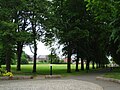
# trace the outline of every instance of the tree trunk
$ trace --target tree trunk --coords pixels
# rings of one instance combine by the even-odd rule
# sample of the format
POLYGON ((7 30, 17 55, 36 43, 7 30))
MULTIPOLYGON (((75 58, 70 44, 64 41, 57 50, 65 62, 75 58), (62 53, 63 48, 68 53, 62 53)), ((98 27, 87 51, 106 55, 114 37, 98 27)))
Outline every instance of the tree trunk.
POLYGON ((99 64, 97 62, 96 67, 97 68, 99 68, 99 64))
MULTIPOLYGON (((37 35, 36 32, 36 21, 34 24, 32 20, 32 27, 33 33, 34 45, 34 58, 33 69, 33 73, 37 72, 36 71, 36 65, 37 53, 37 48, 36 35, 37 35)), ((34 16, 33 15, 33 17, 34 17, 34 16)))
POLYGON ((6 68, 7 72, 10 72, 11 70, 11 64, 12 50, 12 45, 10 41, 12 41, 8 38, 12 38, 8 35, 6 38, 6 40, 3 47, 4 47, 5 52, 5 56, 6 68))
POLYGON ((101 67, 104 68, 105 68, 105 64, 101 64, 101 67))
POLYGON ((79 71, 78 67, 79 61, 79 53, 77 49, 77 55, 76 66, 76 70, 74 70, 78 72, 79 71))
POLYGON ((69 44, 68 46, 68 55, 67 68, 67 73, 70 73, 71 71, 71 52, 69 44))
POLYGON ((81 70, 84 70, 84 61, 81 57, 81 70))
POLYGON ((7 56, 6 59, 6 68, 7 72, 10 72, 11 70, 11 65, 10 64, 11 60, 10 59, 9 60, 7 56))
POLYGON ((87 59, 86 66, 86 70, 89 70, 89 65, 90 61, 88 60, 87 59))
MULTIPOLYGON (((21 71, 21 60, 22 52, 24 41, 20 41, 22 42, 17 42, 17 71, 21 71)), ((22 31, 19 30, 19 24, 18 27, 18 32, 20 32, 25 31, 26 25, 26 19, 24 19, 24 22, 22 26, 22 31)), ((17 18, 16 21, 17 22, 18 22, 17 18)))
POLYGON ((17 48, 17 71, 21 71, 21 59, 22 53, 23 43, 19 42, 18 41, 17 48))
POLYGON ((106 63, 105 68, 108 68, 107 64, 106 63))
POLYGON ((95 69, 95 63, 96 62, 92 61, 92 69, 95 69))
POLYGON ((11 63, 10 65, 11 61, 10 53, 11 51, 9 47, 9 50, 6 51, 6 57, 5 55, 6 64, 6 68, 7 72, 10 72, 11 70, 11 63))
POLYGON ((101 68, 101 64, 99 60, 99 62, 98 67, 101 68))
POLYGON ((37 51, 37 47, 36 40, 34 40, 34 60, 33 69, 33 73, 37 72, 36 71, 36 63, 37 51))

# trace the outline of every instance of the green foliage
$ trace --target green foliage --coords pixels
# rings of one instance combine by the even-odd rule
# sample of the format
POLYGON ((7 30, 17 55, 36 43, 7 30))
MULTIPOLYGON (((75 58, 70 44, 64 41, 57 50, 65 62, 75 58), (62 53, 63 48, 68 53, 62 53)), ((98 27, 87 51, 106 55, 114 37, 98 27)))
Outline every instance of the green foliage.
MULTIPOLYGON (((24 52, 22 52, 21 60, 21 64, 28 64, 29 62, 28 63, 29 58, 28 58, 26 53, 24 52)), ((11 63, 12 65, 16 65, 17 61, 16 63, 17 59, 17 56, 16 53, 12 59, 11 63)))
MULTIPOLYGON (((120 1, 118 0, 51 0, 53 1, 45 0, 0 0, 0 54, 0 64, 5 64, 5 60, 7 57, 7 61, 14 60, 14 53, 15 50, 19 45, 22 49, 24 44, 34 44, 34 50, 37 51, 36 45, 36 40, 44 41, 46 45, 50 45, 51 46, 53 42, 57 39, 59 43, 64 45, 63 51, 66 52, 63 54, 79 54, 79 57, 84 58, 95 61, 96 63, 100 63, 104 64, 108 63, 108 59, 106 57, 109 55, 111 55, 116 63, 120 64, 119 62, 120 58, 120 25, 119 20, 120 22, 120 1)), ((54 58, 52 63, 59 63, 58 55, 54 54, 50 58, 54 58)), ((21 63, 28 63, 25 53, 23 53, 21 63)))
POLYGON ((3 50, 3 48, 0 48, 0 65, 5 64, 5 56, 3 50))
POLYGON ((21 60, 21 64, 28 64, 28 59, 26 54, 25 53, 24 51, 22 54, 21 60))
POLYGON ((52 54, 48 55, 49 61, 50 64, 52 59, 52 64, 58 64, 59 62, 60 61, 58 56, 56 55, 58 54, 53 54, 51 55, 52 54))
POLYGON ((63 61, 65 60, 61 60, 60 59, 59 64, 65 64, 67 63, 63 61))
POLYGON ((4 76, 13 77, 13 76, 12 72, 7 72, 2 75, 4 76))
POLYGON ((13 76, 12 72, 8 72, 2 68, 0 68, 0 71, 2 76, 6 76, 13 77, 13 76))
POLYGON ((6 72, 3 68, 0 68, 0 73, 2 74, 6 72))
MULTIPOLYGON (((33 39, 41 40, 40 39, 40 38, 43 34, 45 31, 46 26, 44 21, 48 18, 47 16, 47 12, 49 1, 45 0, 33 0, 35 1, 27 0, 9 0, 1 0, 0 3, 0 22, 0 36, 1 38, 0 43, 4 43, 6 42, 1 42, 4 41, 9 42, 10 40, 10 44, 6 43, 7 44, 6 46, 9 46, 9 49, 11 49, 11 53, 15 53, 12 50, 16 48, 16 44, 18 49, 18 47, 24 48, 23 47, 23 45, 26 44, 32 44, 34 43, 33 40, 35 41, 37 41, 33 39), (35 30, 35 34, 33 30, 33 28, 35 30), (6 40, 9 38, 9 41, 6 40)), ((26 62, 24 57, 22 63, 27 63, 27 60, 26 62)), ((11 55, 10 57, 7 56, 10 60, 11 59, 11 55)), ((7 51, 5 46, 5 48, 3 50, 7 51)), ((4 53, 3 53, 5 56, 6 58, 5 51, 4 53)), ((22 56, 19 54, 18 57, 22 56)), ((21 51, 19 50, 16 51, 21 51)), ((1 48, 1 44, 0 46, 1 48)), ((21 52, 17 52, 19 53, 21 52)), ((9 51, 10 53, 10 50, 9 51)), ((14 59, 13 60, 14 62, 14 59)))

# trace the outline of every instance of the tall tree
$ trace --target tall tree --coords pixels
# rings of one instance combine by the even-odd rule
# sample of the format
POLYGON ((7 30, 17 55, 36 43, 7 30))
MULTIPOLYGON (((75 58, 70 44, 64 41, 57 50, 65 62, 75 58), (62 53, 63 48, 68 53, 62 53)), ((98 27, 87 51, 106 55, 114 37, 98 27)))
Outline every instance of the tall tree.
POLYGON ((29 6, 29 10, 30 14, 29 18, 31 26, 32 35, 33 37, 33 41, 34 55, 34 61, 33 68, 33 72, 36 72, 36 65, 37 51, 37 39, 38 41, 42 39, 41 36, 44 35, 46 29, 46 25, 45 22, 48 18, 47 13, 48 8, 49 10, 48 5, 49 1, 45 0, 40 0, 42 1, 37 0, 33 0, 33 1, 30 0, 30 2, 28 2, 29 6))
POLYGON ((1 0, 0 3, 0 18, 1 16, 0 21, 0 25, 1 25, 0 29, 3 47, 3 53, 5 56, 6 66, 6 70, 9 71, 10 71, 11 67, 10 69, 11 60, 13 55, 13 53, 15 42, 15 32, 16 26, 13 22, 12 19, 13 21, 13 17, 12 17, 14 13, 14 7, 16 7, 16 5, 15 1, 7 0, 1 0))
MULTIPOLYGON (((75 0, 62 0, 58 1, 54 0, 53 2, 54 8, 54 13, 53 13, 55 18, 54 23, 55 21, 54 26, 54 28, 57 28, 55 29, 59 31, 56 34, 56 35, 58 39, 61 44, 64 44, 65 48, 66 46, 66 50, 68 53, 68 63, 67 67, 68 66, 67 70, 68 72, 72 71, 70 70, 70 66, 71 60, 70 59, 73 52, 72 52, 75 48, 76 50, 77 44, 79 48, 79 46, 81 46, 76 43, 79 42, 79 41, 87 36, 88 36, 88 31, 84 28, 85 24, 85 23, 86 9, 84 0, 81 1, 77 0, 73 1, 75 0)), ((79 68, 75 69, 78 70, 78 69, 79 68)))
POLYGON ((92 27, 88 27, 90 33, 89 42, 90 50, 93 54, 94 55, 89 57, 92 58, 98 65, 99 63, 99 67, 102 65, 100 64, 105 64, 107 55, 108 55, 109 51, 108 52, 109 46, 109 42, 110 44, 109 40, 111 32, 111 30, 109 26, 110 22, 113 20, 114 16, 114 15, 111 14, 115 12, 113 11, 114 9, 112 5, 113 1, 109 1, 93 0, 90 1, 88 0, 88 4, 87 7, 88 7, 87 9, 89 12, 88 16, 89 18, 92 17, 91 19, 88 19, 90 23, 88 25, 92 27))
POLYGON ((6 64, 6 69, 8 72, 11 71, 11 67, 10 66, 12 57, 13 57, 14 44, 15 42, 14 43, 15 38, 14 37, 15 29, 15 25, 13 23, 1 22, 0 23, 1 27, 0 28, 1 33, 2 37, 1 36, 2 40, 3 48, 2 47, 3 51, 2 49, 3 53, 1 54, 4 54, 5 58, 4 57, 6 64))
POLYGON ((119 0, 115 0, 112 2, 113 10, 114 13, 111 14, 115 16, 114 17, 111 23, 110 24, 112 31, 112 33, 110 39, 111 44, 110 45, 110 53, 113 58, 113 59, 116 63, 120 65, 120 35, 119 37, 120 31, 120 22, 119 24, 120 18, 120 9, 119 11, 120 5, 120 1, 119 0))

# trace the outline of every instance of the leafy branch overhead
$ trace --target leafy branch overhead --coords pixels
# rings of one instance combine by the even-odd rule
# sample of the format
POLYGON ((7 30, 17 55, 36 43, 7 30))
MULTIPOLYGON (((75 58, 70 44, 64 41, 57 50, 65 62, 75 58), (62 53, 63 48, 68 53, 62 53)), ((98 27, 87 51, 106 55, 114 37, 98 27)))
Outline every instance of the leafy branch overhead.
POLYGON ((6 68, 9 73, 10 69, 11 62, 15 53, 17 54, 17 70, 21 70, 21 63, 20 65, 23 47, 25 45, 33 45, 34 59, 33 72, 36 72, 36 67, 37 45, 37 41, 40 41, 51 47, 53 46, 57 41, 59 45, 63 45, 63 52, 65 56, 67 56, 68 60, 67 65, 67 71, 70 72, 71 57, 74 53, 75 54, 77 58, 76 63, 76 71, 78 71, 78 68, 79 58, 81 58, 81 65, 82 71, 84 68, 83 63, 84 61, 82 60, 86 59, 86 68, 89 69, 89 63, 91 62, 96 63, 98 67, 104 66, 105 64, 109 63, 108 56, 111 56, 116 63, 120 64, 120 29, 120 22, 119 24, 120 18, 120 1, 118 0, 0 0, 0 52, 0 65, 2 61, 2 63, 6 63, 6 68))

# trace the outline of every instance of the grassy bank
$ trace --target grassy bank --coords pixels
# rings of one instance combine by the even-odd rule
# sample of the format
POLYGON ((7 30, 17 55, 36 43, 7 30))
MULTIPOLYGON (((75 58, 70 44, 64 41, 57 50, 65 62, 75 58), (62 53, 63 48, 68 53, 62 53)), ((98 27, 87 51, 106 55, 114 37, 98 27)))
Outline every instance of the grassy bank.
POLYGON ((120 79, 120 67, 115 67, 117 68, 113 68, 110 72, 104 74, 103 76, 107 78, 109 78, 120 79))

